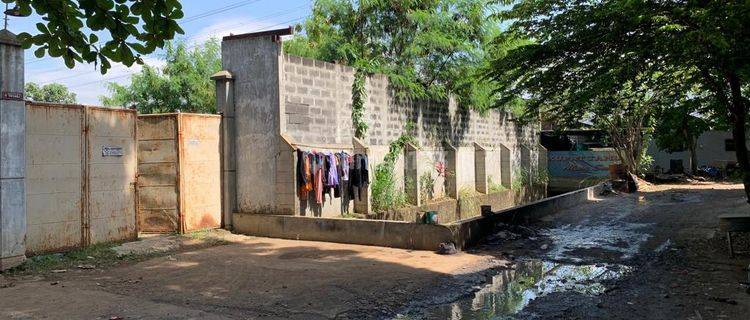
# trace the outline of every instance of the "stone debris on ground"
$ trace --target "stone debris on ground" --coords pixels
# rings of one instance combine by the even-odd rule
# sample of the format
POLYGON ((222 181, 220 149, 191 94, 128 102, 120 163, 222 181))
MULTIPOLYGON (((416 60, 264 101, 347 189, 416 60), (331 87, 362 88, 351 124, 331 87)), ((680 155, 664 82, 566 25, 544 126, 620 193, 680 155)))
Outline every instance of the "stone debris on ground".
POLYGON ((458 253, 458 251, 453 243, 441 243, 437 251, 438 254, 447 255, 452 255, 458 253))
POLYGON ((612 182, 608 181, 604 183, 603 182, 601 192, 598 194, 601 196, 606 196, 612 194, 613 194, 617 195, 618 193, 614 190, 612 182))
POLYGON ((499 222, 495 224, 495 229, 499 231, 485 238, 483 242, 487 244, 493 244, 521 239, 527 239, 533 241, 537 240, 540 230, 538 230, 521 225, 499 222))

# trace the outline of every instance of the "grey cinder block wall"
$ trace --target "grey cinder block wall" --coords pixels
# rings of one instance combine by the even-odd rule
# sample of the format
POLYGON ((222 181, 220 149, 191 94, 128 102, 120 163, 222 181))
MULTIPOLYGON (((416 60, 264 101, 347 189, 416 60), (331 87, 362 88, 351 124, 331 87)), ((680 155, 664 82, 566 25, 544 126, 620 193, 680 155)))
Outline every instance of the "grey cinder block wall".
POLYGON ((371 173, 388 152, 389 144, 406 132, 406 123, 414 123, 416 143, 405 150, 397 162, 395 170, 400 183, 412 197, 412 202, 419 204, 429 200, 421 197, 437 198, 445 196, 456 197, 464 190, 487 192, 491 183, 511 188, 514 174, 521 171, 538 172, 543 159, 538 141, 539 125, 518 125, 506 112, 490 111, 484 114, 460 106, 452 99, 445 101, 423 101, 398 98, 385 75, 372 75, 366 80, 367 96, 365 118, 370 127, 364 140, 355 139, 352 121, 352 86, 355 70, 347 66, 283 54, 280 33, 267 32, 225 37, 222 43, 222 58, 224 71, 216 76, 219 108, 225 115, 225 167, 237 169, 225 171, 225 189, 237 191, 225 203, 226 210, 247 213, 264 213, 315 216, 338 216, 346 209, 366 213, 370 211, 368 199, 357 201, 350 208, 334 198, 321 208, 304 201, 297 196, 294 177, 295 149, 368 153, 371 173), (420 180, 432 180, 431 190, 420 184, 420 180))
POLYGON ((25 123, 24 80, 24 51, 16 39, 15 35, 7 30, 0 30, 0 77, 2 92, 0 99, 0 270, 4 270, 15 266, 23 262, 25 257, 26 215, 25 192, 25 123))

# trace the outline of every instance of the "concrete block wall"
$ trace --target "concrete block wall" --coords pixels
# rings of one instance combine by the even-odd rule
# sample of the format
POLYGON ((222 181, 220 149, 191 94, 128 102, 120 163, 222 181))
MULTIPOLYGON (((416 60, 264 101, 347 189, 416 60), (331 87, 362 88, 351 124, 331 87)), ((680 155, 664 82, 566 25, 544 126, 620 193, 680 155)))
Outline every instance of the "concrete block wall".
MULTIPOLYGON (((371 178, 376 166, 383 161, 390 143, 405 133, 407 123, 414 123, 416 140, 413 154, 404 153, 397 162, 395 170, 400 184, 405 186, 407 181, 417 181, 427 172, 434 180, 433 198, 448 196, 457 197, 460 189, 488 189, 487 176, 493 175, 494 182, 510 186, 513 172, 531 169, 533 159, 538 159, 538 125, 518 125, 506 112, 490 111, 485 114, 459 107, 455 101, 425 101, 400 99, 390 86, 386 75, 370 75, 366 81, 367 96, 365 118, 369 127, 366 137, 360 141, 355 140, 351 117, 352 107, 352 84, 356 70, 347 66, 287 55, 281 52, 281 42, 277 36, 259 35, 225 37, 222 56, 224 69, 233 76, 235 139, 237 212, 329 216, 341 215, 343 206, 335 200, 326 207, 312 210, 295 193, 295 206, 289 207, 289 170, 295 170, 296 158, 288 156, 297 148, 306 150, 365 152, 369 155, 371 178), (482 177, 477 176, 475 143, 484 148, 484 168, 479 171, 482 177), (443 177, 435 168, 438 162, 449 169, 443 177), (272 156, 274 161, 258 159, 272 156), (271 183, 275 188, 266 188, 265 183, 271 183), (521 146, 526 146, 527 151, 522 153, 521 146)), ((369 200, 354 204, 355 211, 369 214, 369 200)), ((412 189, 411 195, 422 193, 412 189)))
MULTIPOLYGON (((365 114, 369 127, 365 141, 369 146, 385 146, 405 133, 406 122, 415 123, 417 145, 422 149, 443 149, 446 142, 458 148, 459 163, 473 161, 473 143, 481 143, 489 153, 499 156, 502 149, 513 151, 505 161, 509 165, 518 169, 506 170, 506 176, 521 168, 520 163, 526 163, 525 170, 536 164, 532 159, 538 157, 538 127, 533 125, 521 126, 514 122, 508 114, 498 111, 491 111, 484 115, 472 110, 460 109, 454 101, 424 101, 399 99, 391 88, 385 75, 376 74, 369 77, 366 82, 368 95, 365 114)), ((287 127, 285 132, 301 144, 328 146, 347 145, 353 134, 351 115, 351 87, 354 77, 355 70, 347 66, 287 55, 282 56, 284 85, 281 92, 286 109, 285 115, 287 127)), ((474 167, 458 166, 459 174, 458 189, 475 187, 474 167)), ((500 164, 495 174, 498 184, 503 180, 509 186, 512 178, 501 179, 500 164)))

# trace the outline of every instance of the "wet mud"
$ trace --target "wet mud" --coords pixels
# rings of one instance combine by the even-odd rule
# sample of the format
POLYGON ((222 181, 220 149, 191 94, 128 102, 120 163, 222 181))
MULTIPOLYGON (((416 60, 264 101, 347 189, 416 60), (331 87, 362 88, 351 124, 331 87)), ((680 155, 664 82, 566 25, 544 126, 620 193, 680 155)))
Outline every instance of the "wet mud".
POLYGON ((656 186, 638 194, 602 197, 586 205, 560 213, 529 225, 498 225, 496 234, 487 238, 474 252, 514 261, 509 267, 487 274, 485 281, 462 298, 413 311, 401 317, 412 319, 745 319, 750 310, 750 293, 747 267, 750 262, 750 235, 737 235, 738 246, 745 249, 733 259, 727 256, 724 235, 718 231, 718 215, 747 209, 741 190, 733 186, 719 185, 685 186, 656 186))

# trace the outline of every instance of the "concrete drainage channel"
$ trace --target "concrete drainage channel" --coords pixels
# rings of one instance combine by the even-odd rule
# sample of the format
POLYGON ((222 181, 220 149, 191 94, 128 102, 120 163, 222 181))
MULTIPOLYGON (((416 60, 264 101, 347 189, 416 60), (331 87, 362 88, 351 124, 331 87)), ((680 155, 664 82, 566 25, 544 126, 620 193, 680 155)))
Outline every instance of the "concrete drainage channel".
POLYGON ((521 223, 534 220, 592 200, 600 187, 595 186, 544 199, 527 204, 506 209, 487 215, 458 221, 447 225, 435 225, 383 220, 303 217, 299 216, 234 213, 233 218, 233 232, 247 235, 277 238, 380 246, 409 249, 434 251, 438 249, 441 243, 454 243, 458 249, 470 247, 493 232, 497 222, 506 222, 521 223))

